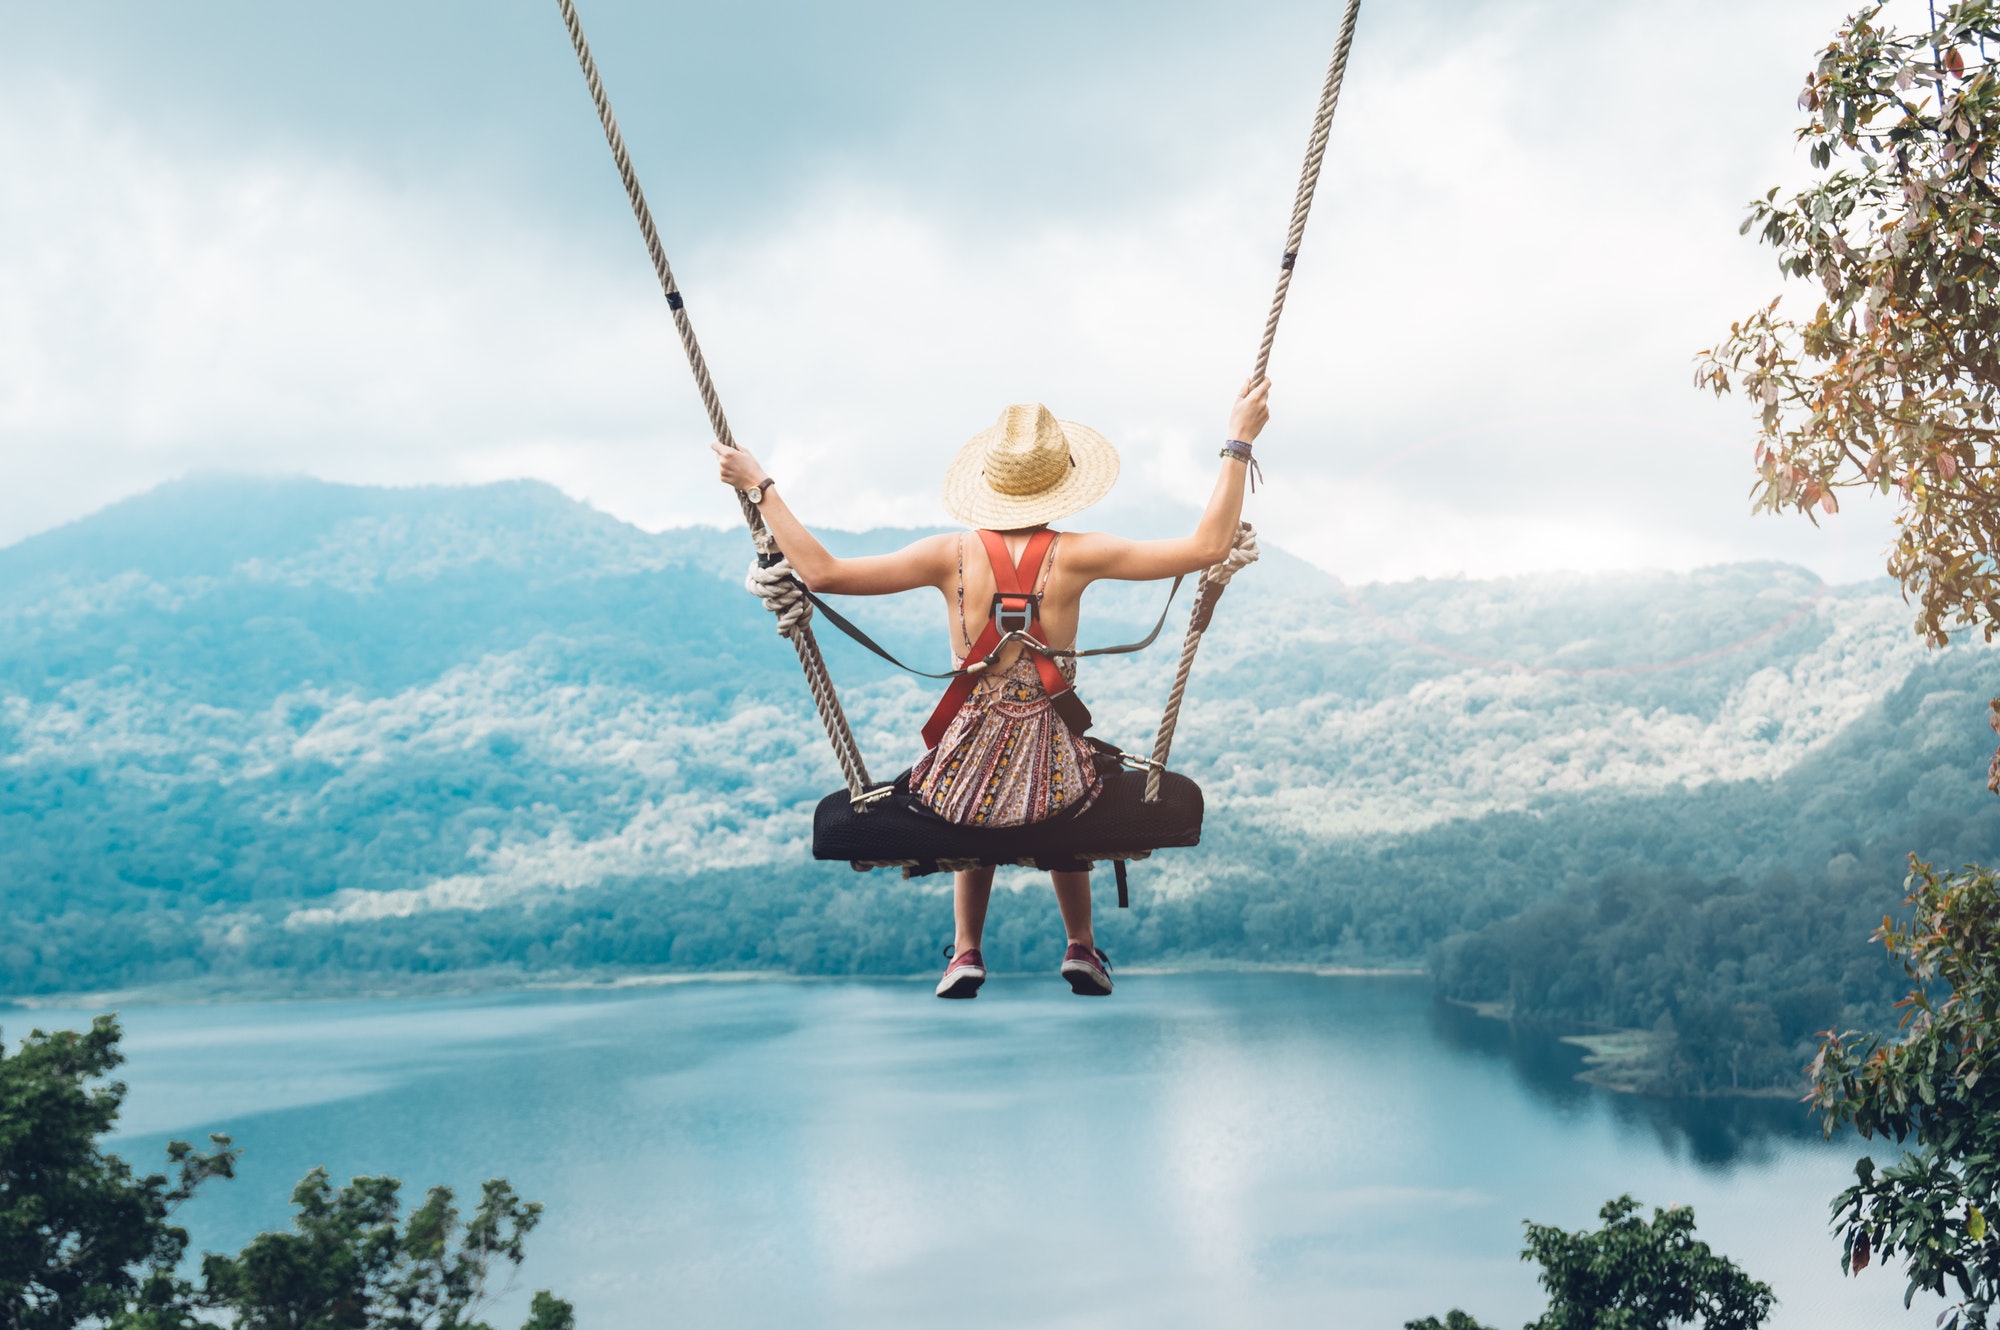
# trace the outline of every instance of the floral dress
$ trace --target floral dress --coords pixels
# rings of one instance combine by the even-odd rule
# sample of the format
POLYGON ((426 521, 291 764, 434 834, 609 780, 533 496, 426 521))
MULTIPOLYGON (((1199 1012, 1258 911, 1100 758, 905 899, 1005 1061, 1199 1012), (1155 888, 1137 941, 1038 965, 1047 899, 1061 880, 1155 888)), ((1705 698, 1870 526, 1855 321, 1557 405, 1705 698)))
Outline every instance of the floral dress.
MULTIPOLYGON (((1028 825, 1087 808, 1103 788, 1088 741, 1073 734, 1056 714, 1030 652, 1023 650, 1013 663, 982 677, 935 747, 923 755, 910 772, 910 790, 927 807, 949 821, 963 825, 1001 827, 1028 825)), ((964 618, 964 553, 961 539, 957 601, 961 641, 971 642, 964 618)), ((1036 585, 1039 590, 1053 564, 1056 547, 1052 544, 1036 585)), ((1066 679, 1074 680, 1075 661, 1058 657, 1057 664, 1066 679)), ((965 658, 955 657, 954 668, 962 667, 965 658)))

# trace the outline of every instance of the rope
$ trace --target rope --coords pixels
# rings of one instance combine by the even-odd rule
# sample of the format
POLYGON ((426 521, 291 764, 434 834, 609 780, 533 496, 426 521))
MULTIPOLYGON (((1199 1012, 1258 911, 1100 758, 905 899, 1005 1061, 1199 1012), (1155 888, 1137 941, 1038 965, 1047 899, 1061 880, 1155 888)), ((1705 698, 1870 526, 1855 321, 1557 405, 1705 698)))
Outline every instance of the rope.
POLYGON ((752 561, 746 577, 745 588, 760 598, 765 608, 777 616, 776 631, 788 640, 808 623, 814 609, 787 560, 781 559, 767 567, 761 560, 752 561))
POLYGON ((1357 22, 1360 0, 1348 0, 1335 50, 1325 80, 1302 171, 1276 288, 1251 378, 1253 383, 1265 376, 1317 184, 1357 22))
MULTIPOLYGON (((1264 379, 1317 185, 1357 23, 1360 0, 1348 0, 1310 135, 1279 274, 1250 382, 1264 379)), ((1203 571, 1174 680, 1155 741, 1144 801, 1158 802, 1162 773, 1168 758, 1196 653, 1222 592, 1235 573, 1258 558, 1254 529, 1241 522, 1231 551, 1223 562, 1203 571)))
POLYGON ((1163 714, 1147 773, 1145 801, 1151 803, 1159 800, 1162 775, 1171 747, 1196 653, 1207 628, 1216 603, 1232 577, 1259 557, 1255 531, 1248 522, 1239 524, 1231 551, 1222 561, 1205 570, 1201 577, 1173 683, 1163 714))
MULTIPOLYGON (((814 607, 788 561, 780 557, 768 566, 760 559, 752 561, 744 584, 775 615, 777 632, 796 647, 814 642, 810 627, 814 607)), ((830 714, 843 719, 838 731, 830 724, 828 732, 844 774, 848 774, 851 800, 867 789, 865 763, 842 710, 830 675, 816 647, 809 652, 801 648, 798 653, 810 692, 823 717, 830 714), (859 791, 852 786, 857 774, 862 786, 859 791)))
MULTIPOLYGON (((588 45, 573 0, 558 0, 559 8, 615 164, 670 311, 716 440, 729 448, 737 447, 678 287, 588 45)), ((867 770, 808 622, 810 607, 790 620, 780 612, 780 631, 794 647, 818 711, 839 761, 851 798, 859 799, 871 786, 867 770)), ((778 550, 755 505, 740 491, 736 492, 740 508, 759 554, 775 554, 778 550)))

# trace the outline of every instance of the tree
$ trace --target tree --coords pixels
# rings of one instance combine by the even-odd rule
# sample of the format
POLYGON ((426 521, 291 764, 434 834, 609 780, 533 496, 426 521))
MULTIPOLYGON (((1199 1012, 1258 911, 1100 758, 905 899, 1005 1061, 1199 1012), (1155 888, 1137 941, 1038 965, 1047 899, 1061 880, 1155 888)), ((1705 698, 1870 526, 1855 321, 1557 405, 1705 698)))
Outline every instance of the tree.
POLYGON ((1739 385, 1762 407, 1754 500, 1761 510, 1838 511, 1837 490, 1864 486, 1899 495, 1898 536, 1887 566, 1918 606, 1917 630, 1932 645, 1942 645, 1951 627, 1978 626, 1991 641, 2000 624, 2000 281, 2000 200, 1994 172, 2000 152, 2000 74, 1986 44, 2000 41, 2000 21, 1993 0, 1956 0, 1928 32, 1900 33, 1881 24, 1882 4, 1863 8, 1837 33, 1806 80, 1800 103, 1813 117, 1798 132, 1819 175, 1811 185, 1780 202, 1776 188, 1755 204, 1743 227, 1777 250, 1783 275, 1816 283, 1823 298, 1808 319, 1780 316, 1781 298, 1732 326, 1727 339, 1702 355, 1697 380, 1722 394, 1739 385))
POLYGON ((1885 920, 1877 934, 1913 982, 1897 1037, 1828 1034, 1812 1066, 1813 1100, 1829 1136, 1839 1125, 1918 1146, 1884 1169, 1865 1156, 1856 1163, 1857 1182, 1835 1198, 1833 1213, 1847 1271, 1857 1274, 1876 1258, 1902 1257, 1909 1277, 1906 1304, 1921 1289, 1947 1296, 1955 1289, 1962 1299, 1940 1322, 1950 1330, 1986 1330, 2000 1295, 2000 1237, 1989 1230, 1988 1218, 2000 1208, 2000 1023, 2000 877, 1977 867, 1942 876, 1912 859, 1908 924, 1885 920))
POLYGON ((137 1176, 126 1162, 97 1144, 113 1126, 127 1090, 122 1083, 98 1083, 123 1061, 115 1018, 100 1015, 88 1031, 32 1032, 11 1057, 0 1044, 0 1324, 11 1330, 59 1330, 125 1315, 165 1315, 186 1290, 173 1273, 188 1247, 188 1233, 171 1222, 172 1212, 210 1178, 231 1176, 237 1153, 225 1136, 212 1136, 213 1151, 201 1153, 185 1142, 172 1142, 167 1153, 176 1175, 137 1176))
POLYGON ((1442 1321, 1435 1317, 1427 1317, 1406 1322, 1403 1330, 1491 1330, 1493 1328, 1484 1326, 1462 1311, 1455 1309, 1450 1311, 1442 1321))
MULTIPOLYGON (((1638 1203, 1628 1194, 1606 1203, 1600 1211, 1601 1229, 1573 1233, 1528 1221, 1522 1258, 1542 1265, 1539 1281, 1549 1296, 1548 1307, 1524 1330, 1657 1330, 1698 1324, 1704 1330, 1757 1330, 1774 1304, 1771 1290, 1694 1237, 1695 1219, 1691 1208, 1655 1209, 1651 1222, 1637 1216, 1638 1203)), ((1436 1318, 1407 1322, 1404 1330, 1486 1330, 1466 1314, 1454 1309, 1441 1324, 1436 1318)))
MULTIPOLYGON (((127 1163, 99 1145, 115 1124, 127 1088, 103 1079, 123 1061, 115 1018, 100 1015, 88 1032, 33 1032, 11 1058, 0 1043, 0 1326, 8 1330, 64 1330, 87 1325, 119 1330, 196 1330, 213 1324, 202 1312, 229 1313, 240 1330, 489 1330, 471 1318, 486 1300, 489 1272, 496 1258, 519 1264, 524 1240, 539 1219, 541 1205, 520 1201, 503 1179, 486 1182, 479 1207, 461 1232, 451 1190, 436 1187, 399 1227, 396 1179, 360 1177, 335 1194, 323 1169, 315 1169, 295 1190, 295 1233, 263 1233, 236 1256, 207 1255, 199 1291, 178 1272, 191 1240, 170 1218, 210 1178, 232 1176, 238 1152, 226 1136, 211 1136, 207 1154, 179 1141, 167 1147, 177 1175, 136 1177, 127 1163)), ((543 1291, 536 1294, 523 1330, 576 1330, 571 1305, 543 1291)))
POLYGON ((1596 1231, 1570 1232, 1529 1222, 1523 1257, 1541 1263, 1540 1283, 1550 1296, 1549 1307, 1527 1330, 1666 1330, 1670 1326, 1699 1324, 1705 1330, 1753 1330, 1767 1317, 1774 1300, 1771 1290, 1694 1237, 1695 1217, 1690 1208, 1655 1209, 1651 1222, 1637 1217, 1638 1203, 1629 1194, 1606 1203, 1599 1213, 1605 1225, 1596 1231))
MULTIPOLYGON (((451 1188, 435 1187, 399 1227, 398 1179, 361 1176, 336 1192, 322 1167, 303 1178, 293 1193, 294 1231, 261 1233, 236 1256, 209 1255, 203 1260, 204 1303, 233 1311, 240 1330, 340 1330, 361 1326, 385 1330, 491 1330, 474 1318, 487 1300, 490 1269, 498 1258, 519 1265, 526 1237, 538 1222, 542 1206, 520 1201, 505 1180, 489 1180, 471 1220, 461 1227, 451 1188)), ((524 1330, 552 1330, 573 1324, 568 1307, 543 1292, 524 1330)))
MULTIPOLYGON (((2000 16, 1991 0, 1957 0, 1924 32, 1903 35, 1881 24, 1881 4, 1850 18, 1809 76, 1800 104, 1815 116, 1799 133, 1821 178, 1781 204, 1772 190, 1744 223, 1778 250, 1784 275, 1817 281, 1825 298, 1809 321, 1780 319, 1777 302, 1742 322, 1703 361, 1699 379, 1723 394, 1738 382, 1763 405, 1756 497, 1762 508, 1837 511, 1836 489, 1864 484, 1899 495, 1898 536, 1888 567, 1918 604, 1917 631, 1938 646, 1953 627, 1977 627, 1990 642, 2000 628, 2000 258, 2000 189, 2000 62, 2000 16)), ((1944 877, 1912 858, 1906 926, 1885 918, 1877 934, 1912 983, 1898 1037, 1827 1033, 1811 1067, 1813 1098, 1829 1134, 1841 1125, 1918 1146, 1882 1170, 1865 1156, 1832 1208, 1847 1271, 1857 1274, 1877 1256, 1902 1258, 1909 1277, 1906 1303, 1920 1289, 1962 1298, 1942 1320, 1954 1330, 1985 1330, 2000 1292, 2000 1249, 1986 1227, 2000 1177, 2000 1103, 1990 1071, 2000 1023, 2000 897, 1993 872, 1974 866, 1944 877)), ((1987 785, 2000 792, 2000 755, 1995 755, 1987 785)))

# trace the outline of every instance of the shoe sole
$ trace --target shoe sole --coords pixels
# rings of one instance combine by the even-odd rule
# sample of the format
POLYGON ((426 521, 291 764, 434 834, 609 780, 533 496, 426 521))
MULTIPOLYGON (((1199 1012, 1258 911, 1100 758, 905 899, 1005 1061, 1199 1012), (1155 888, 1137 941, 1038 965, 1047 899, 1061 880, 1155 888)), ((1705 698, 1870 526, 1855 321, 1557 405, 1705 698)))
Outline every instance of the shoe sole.
POLYGON ((963 967, 947 978, 949 982, 941 981, 936 991, 936 996, 943 999, 975 999, 986 978, 986 972, 982 969, 963 967))
POLYGON ((1108 974, 1094 966, 1078 961, 1068 961, 1061 966, 1061 974, 1069 983, 1074 994, 1084 996, 1109 996, 1113 990, 1113 984, 1108 974))

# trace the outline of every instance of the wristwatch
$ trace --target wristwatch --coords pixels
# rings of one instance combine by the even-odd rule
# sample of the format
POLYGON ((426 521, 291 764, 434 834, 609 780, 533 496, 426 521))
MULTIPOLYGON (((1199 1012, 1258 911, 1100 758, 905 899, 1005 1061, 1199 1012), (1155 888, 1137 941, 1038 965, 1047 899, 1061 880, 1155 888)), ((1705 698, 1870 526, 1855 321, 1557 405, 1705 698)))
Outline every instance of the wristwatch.
POLYGON ((761 481, 745 490, 745 495, 749 502, 755 505, 762 503, 766 493, 775 483, 775 479, 767 475, 761 481))

